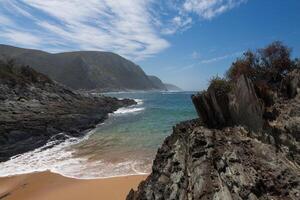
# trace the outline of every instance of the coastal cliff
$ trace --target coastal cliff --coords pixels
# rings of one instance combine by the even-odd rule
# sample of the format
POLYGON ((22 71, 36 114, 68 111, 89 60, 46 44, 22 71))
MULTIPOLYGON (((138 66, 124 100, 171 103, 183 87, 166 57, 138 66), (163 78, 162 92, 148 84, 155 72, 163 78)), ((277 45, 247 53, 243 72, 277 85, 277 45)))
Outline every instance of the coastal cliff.
POLYGON ((50 140, 56 141, 63 140, 68 137, 74 137, 82 136, 85 131, 94 127, 105 119, 107 115, 121 107, 136 104, 133 100, 126 99, 122 100, 103 96, 95 97, 78 93, 71 90, 53 81, 45 75, 40 73, 29 67, 15 67, 13 62, 6 63, 0 62, 0 162, 8 159, 12 156, 31 150, 44 145, 50 140))
MULTIPOLYGON (((246 199, 250 200, 261 199, 271 199, 275 200, 290 199, 295 200, 300 198, 300 136, 300 69, 289 63, 284 69, 277 66, 280 62, 262 69, 263 61, 259 63, 261 67, 254 67, 248 58, 250 54, 245 54, 245 57, 234 63, 231 69, 228 80, 220 78, 213 79, 208 89, 191 97, 200 119, 180 123, 173 128, 173 133, 167 138, 159 149, 153 163, 152 172, 147 179, 140 184, 137 191, 131 190, 127 196, 127 200, 157 200, 170 199, 174 200, 203 199, 246 199), (253 74, 251 70, 255 70, 253 74)), ((277 50, 283 47, 278 44, 272 44, 271 48, 278 48, 272 56, 274 60, 278 54, 281 62, 283 58, 277 50)))

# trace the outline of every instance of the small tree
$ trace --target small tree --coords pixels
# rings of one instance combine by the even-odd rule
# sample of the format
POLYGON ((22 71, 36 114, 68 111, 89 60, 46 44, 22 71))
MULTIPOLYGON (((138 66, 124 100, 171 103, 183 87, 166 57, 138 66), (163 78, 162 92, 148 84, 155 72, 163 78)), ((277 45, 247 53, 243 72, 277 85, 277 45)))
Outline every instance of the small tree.
POLYGON ((290 59, 291 49, 286 46, 282 44, 282 42, 277 41, 272 43, 265 48, 258 50, 258 51, 260 55, 260 67, 264 70, 265 74, 265 76, 271 80, 275 82, 276 82, 280 81, 285 74, 290 70, 293 64, 292 60, 290 59))
POLYGON ((244 53, 242 57, 237 59, 236 61, 232 63, 231 67, 229 69, 226 73, 226 77, 230 80, 237 80, 241 75, 245 75, 252 79, 255 79, 256 75, 256 73, 255 69, 258 68, 258 59, 256 55, 256 54, 251 51, 246 51, 248 52, 244 53))

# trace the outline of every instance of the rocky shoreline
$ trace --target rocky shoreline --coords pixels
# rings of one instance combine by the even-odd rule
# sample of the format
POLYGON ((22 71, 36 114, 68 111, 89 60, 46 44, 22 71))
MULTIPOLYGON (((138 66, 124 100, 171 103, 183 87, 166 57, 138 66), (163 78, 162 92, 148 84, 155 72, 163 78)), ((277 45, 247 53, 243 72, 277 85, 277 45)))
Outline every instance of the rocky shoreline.
POLYGON ((78 137, 83 136, 86 131, 94 127, 107 118, 108 114, 113 112, 119 108, 135 104, 134 100, 125 99, 119 100, 115 98, 100 96, 95 97, 81 93, 75 92, 53 81, 46 76, 37 72, 29 67, 14 68, 11 64, 1 63, 0 74, 0 162, 6 160, 15 155, 29 151, 42 146, 50 140, 62 141, 68 137, 78 137))
MULTIPOLYGON (((173 133, 167 138, 159 149, 153 163, 152 172, 148 178, 140 184, 136 191, 130 190, 126 200, 192 200, 196 199, 245 200, 298 200, 300 195, 300 70, 296 67, 290 67, 284 63, 279 69, 278 63, 282 63, 282 57, 275 61, 274 67, 269 68, 260 66, 264 61, 252 65, 256 60, 249 53, 232 65, 236 68, 232 71, 239 75, 228 80, 219 78, 213 79, 208 89, 191 97, 200 119, 180 123, 173 128, 173 133)), ((278 54, 271 54, 271 59, 276 59, 280 52, 274 51, 278 54)), ((275 47, 271 46, 271 53, 275 47)))

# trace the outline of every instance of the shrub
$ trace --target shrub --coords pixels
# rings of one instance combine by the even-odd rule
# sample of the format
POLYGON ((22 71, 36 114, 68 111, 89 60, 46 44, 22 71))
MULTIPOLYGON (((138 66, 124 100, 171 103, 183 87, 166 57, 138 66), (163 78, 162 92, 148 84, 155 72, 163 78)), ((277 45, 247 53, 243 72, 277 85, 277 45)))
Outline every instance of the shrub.
POLYGON ((258 62, 255 53, 251 52, 252 51, 248 51, 242 55, 244 56, 240 58, 239 58, 234 62, 226 73, 226 77, 230 80, 237 80, 241 75, 245 75, 250 78, 254 79, 256 75, 256 69, 258 64, 256 63, 258 62))
POLYGON ((217 75, 217 76, 211 78, 210 83, 209 88, 214 90, 216 93, 216 95, 222 95, 227 94, 232 90, 232 86, 230 82, 224 78, 222 78, 217 75))
POLYGON ((284 45, 283 44, 282 42, 277 41, 272 43, 265 48, 258 50, 258 51, 260 55, 260 66, 265 72, 264 76, 267 76, 267 78, 274 82, 280 81, 285 74, 292 68, 293 63, 291 59, 290 60, 291 49, 284 45))
POLYGON ((18 83, 21 85, 33 83, 41 83, 39 84, 53 83, 52 80, 45 75, 38 72, 28 66, 16 66, 15 61, 13 60, 1 61, 0 59, 0 78, 2 82, 4 82, 8 83, 12 85, 16 85, 18 83))
POLYGON ((226 76, 229 80, 234 81, 243 74, 255 82, 255 81, 259 81, 263 80, 269 83, 279 83, 283 79, 285 75, 299 64, 299 60, 292 61, 290 57, 291 49, 281 43, 277 41, 272 43, 266 47, 255 51, 256 52, 248 51, 241 57, 237 59, 231 66, 227 72, 226 76))

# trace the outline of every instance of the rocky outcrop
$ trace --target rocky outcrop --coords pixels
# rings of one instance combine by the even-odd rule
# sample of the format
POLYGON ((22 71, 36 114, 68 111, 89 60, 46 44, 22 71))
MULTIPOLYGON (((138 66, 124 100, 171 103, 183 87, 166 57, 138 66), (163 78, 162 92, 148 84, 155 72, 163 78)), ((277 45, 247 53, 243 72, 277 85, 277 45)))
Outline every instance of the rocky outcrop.
POLYGON ((28 67, 14 68, 8 66, 0 62, 0 157, 0 161, 4 161, 17 154, 32 150, 43 145, 52 139, 62 140, 70 136, 74 137, 82 136, 85 130, 92 128, 107 117, 107 114, 123 106, 127 106, 136 103, 132 100, 119 100, 115 98, 106 97, 102 96, 96 97, 76 93, 54 82, 44 75, 39 73, 28 67))
POLYGON ((251 80, 242 75, 232 87, 230 92, 226 93, 221 93, 216 89, 212 87, 209 87, 208 90, 201 93, 197 95, 192 96, 192 99, 198 114, 200 118, 208 127, 213 128, 222 128, 227 126, 238 125, 243 125, 253 130, 258 130, 262 128, 263 124, 263 118, 264 107, 262 103, 258 98, 251 80))
POLYGON ((253 84, 248 78, 242 76, 225 92, 210 86, 208 90, 192 97, 193 102, 199 115, 199 119, 178 124, 174 127, 172 135, 167 137, 157 154, 153 163, 152 172, 147 179, 140 184, 137 191, 131 190, 126 200, 194 200, 199 199, 242 200, 267 200, 295 200, 300 198, 300 99, 298 79, 300 75, 294 71, 286 76, 278 91, 265 92, 253 84), (260 95, 271 94, 273 103, 269 105, 256 92, 261 91, 260 95))
POLYGON ((300 69, 295 69, 284 78, 281 83, 281 92, 286 96, 290 98, 294 98, 299 92, 300 84, 300 69))
POLYGON ((175 127, 172 135, 167 138, 162 146, 158 151, 154 161, 151 175, 143 182, 139 186, 137 191, 131 190, 127 197, 127 200, 162 200, 217 199, 223 200, 228 199, 246 199, 250 200, 259 199, 271 199, 275 200, 290 199, 299 199, 300 195, 300 170, 299 165, 289 160, 284 152, 279 152, 273 145, 264 143, 251 137, 251 133, 242 127, 226 128, 222 130, 216 129, 208 129, 202 126, 200 122, 194 121, 190 121, 179 124, 175 127))

